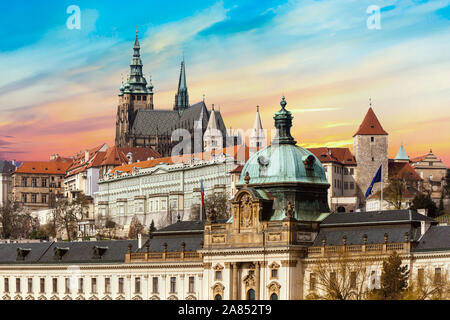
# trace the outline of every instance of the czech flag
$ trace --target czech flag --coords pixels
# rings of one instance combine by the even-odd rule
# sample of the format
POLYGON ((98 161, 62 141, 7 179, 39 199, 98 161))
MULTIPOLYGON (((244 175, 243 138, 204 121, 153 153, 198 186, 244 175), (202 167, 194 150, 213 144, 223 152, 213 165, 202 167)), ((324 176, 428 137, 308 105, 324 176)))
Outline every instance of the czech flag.
POLYGON ((378 170, 371 183, 365 194, 365 196, 366 198, 370 196, 372 192, 373 186, 375 183, 383 181, 382 180, 382 165, 381 165, 378 170))
POLYGON ((202 207, 204 207, 204 191, 203 184, 203 180, 201 177, 201 187, 200 185, 201 199, 202 207))

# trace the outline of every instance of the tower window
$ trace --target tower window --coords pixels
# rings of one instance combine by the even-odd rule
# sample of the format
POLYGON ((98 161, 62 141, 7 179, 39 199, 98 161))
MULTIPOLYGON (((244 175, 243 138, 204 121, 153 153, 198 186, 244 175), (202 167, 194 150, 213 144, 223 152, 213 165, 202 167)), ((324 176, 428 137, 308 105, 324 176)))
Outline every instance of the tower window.
POLYGON ((371 142, 374 142, 374 137, 371 137, 371 142))

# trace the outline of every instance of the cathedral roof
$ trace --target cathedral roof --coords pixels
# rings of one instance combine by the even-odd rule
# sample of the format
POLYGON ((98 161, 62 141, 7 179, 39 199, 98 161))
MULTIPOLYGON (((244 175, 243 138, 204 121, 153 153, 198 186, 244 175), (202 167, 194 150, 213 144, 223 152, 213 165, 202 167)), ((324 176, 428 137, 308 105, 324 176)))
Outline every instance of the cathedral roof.
POLYGON ((359 135, 388 135, 388 134, 382 127, 372 108, 373 107, 370 107, 365 117, 358 130, 354 135, 354 136, 359 135))
MULTIPOLYGON (((183 128, 191 131, 194 127, 194 123, 202 117, 202 128, 206 128, 210 115, 204 102, 202 101, 191 106, 183 111, 180 116, 178 110, 138 110, 132 129, 132 135, 139 135, 150 136, 154 135, 167 134, 170 136, 173 130, 177 128, 183 128)), ((214 111, 218 129, 226 136, 226 128, 223 120, 220 111, 214 111)))

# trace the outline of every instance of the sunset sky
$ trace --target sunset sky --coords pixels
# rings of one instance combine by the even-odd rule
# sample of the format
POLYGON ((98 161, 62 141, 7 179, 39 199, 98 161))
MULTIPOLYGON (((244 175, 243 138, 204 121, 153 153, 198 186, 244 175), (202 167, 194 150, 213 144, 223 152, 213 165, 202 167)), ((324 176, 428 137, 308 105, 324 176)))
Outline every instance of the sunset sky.
POLYGON ((417 0, 334 0, 266 1, 262 0, 220 1, 78 1, 74 0, 36 1, 16 0, 1 5, 0 37, 0 159, 47 160, 52 153, 68 156, 103 143, 114 144, 115 120, 121 76, 128 74, 136 28, 138 25, 145 76, 151 74, 155 88, 155 109, 170 109, 173 105, 181 60, 184 52, 190 103, 200 102, 204 93, 208 107, 215 104, 220 110, 228 127, 247 129, 252 126, 257 105, 259 105, 264 129, 273 128, 273 113, 279 109, 280 96, 285 95, 288 109, 293 113, 293 135, 302 147, 351 147, 352 137, 367 112, 370 97, 375 112, 389 136, 389 156, 394 158, 402 141, 410 157, 426 154, 430 149, 450 167, 450 0, 421 1, 417 0), (70 15, 65 11, 69 5, 77 5, 81 10, 81 29, 67 29, 66 22, 70 15), (371 4, 381 7, 381 29, 369 29, 365 23, 370 15, 366 11, 371 4))

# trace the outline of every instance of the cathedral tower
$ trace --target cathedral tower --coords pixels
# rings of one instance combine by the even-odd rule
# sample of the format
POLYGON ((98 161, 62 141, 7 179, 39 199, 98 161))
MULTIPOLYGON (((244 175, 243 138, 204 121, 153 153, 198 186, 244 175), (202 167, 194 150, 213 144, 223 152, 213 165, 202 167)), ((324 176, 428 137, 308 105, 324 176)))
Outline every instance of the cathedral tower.
POLYGON ((181 66, 179 79, 177 95, 176 93, 175 98, 174 108, 173 109, 179 112, 179 114, 183 113, 184 110, 189 107, 189 99, 187 86, 186 81, 185 67, 184 60, 184 58, 182 62, 181 61, 181 66))
POLYGON ((153 86, 151 82, 148 85, 143 73, 143 65, 140 56, 140 46, 138 38, 138 32, 136 29, 136 37, 133 49, 133 55, 130 67, 130 74, 125 84, 122 82, 119 95, 119 104, 117 109, 116 124, 116 132, 115 145, 120 147, 133 146, 129 136, 132 127, 138 110, 147 109, 153 110, 153 86))
MULTIPOLYGON (((356 181, 358 191, 358 195, 362 203, 365 203, 365 199, 364 195, 376 173, 381 164, 382 166, 382 174, 383 182, 387 182, 388 176, 388 134, 382 127, 372 108, 371 103, 369 109, 357 132, 353 135, 353 152, 357 162, 356 181)), ((378 183, 374 185, 373 194, 380 190, 380 184, 378 183)))

